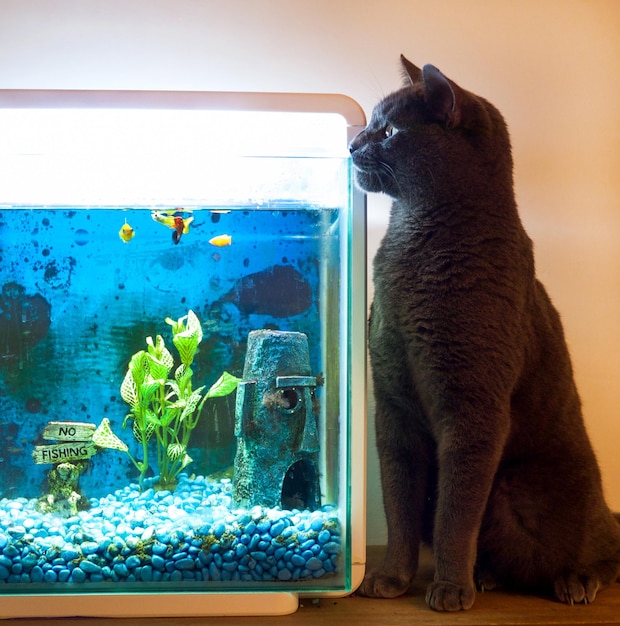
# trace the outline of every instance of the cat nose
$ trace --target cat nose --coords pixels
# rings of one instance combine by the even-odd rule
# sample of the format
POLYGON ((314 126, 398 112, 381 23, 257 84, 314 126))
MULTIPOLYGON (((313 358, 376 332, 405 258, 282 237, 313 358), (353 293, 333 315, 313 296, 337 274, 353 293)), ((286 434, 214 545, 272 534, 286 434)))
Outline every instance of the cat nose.
POLYGON ((360 134, 358 133, 349 143, 348 147, 350 154, 352 154, 358 149, 359 145, 359 140, 360 134))

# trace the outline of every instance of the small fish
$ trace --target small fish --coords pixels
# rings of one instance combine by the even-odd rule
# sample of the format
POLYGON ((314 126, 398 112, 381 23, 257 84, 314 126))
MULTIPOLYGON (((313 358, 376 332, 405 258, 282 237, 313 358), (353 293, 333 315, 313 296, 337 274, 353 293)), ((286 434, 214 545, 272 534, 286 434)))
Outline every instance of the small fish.
POLYGON ((119 231, 119 236, 124 243, 127 243, 132 240, 135 235, 135 230, 128 224, 126 219, 124 224, 119 231))
POLYGON ((181 237, 185 230, 185 223, 183 218, 177 215, 174 219, 174 230, 172 234, 173 243, 178 244, 181 238, 181 237))
POLYGON ((189 225, 193 222, 194 218, 192 217, 184 218, 173 213, 158 211, 152 211, 151 216, 153 220, 164 225, 173 230, 172 237, 174 243, 178 244, 183 234, 187 234, 189 231, 189 225))
POLYGON ((168 212, 152 210, 151 212, 151 216, 153 220, 166 226, 170 228, 174 228, 174 212, 168 212))
POLYGON ((227 234, 223 234, 214 237, 210 239, 208 243, 212 245, 217 247, 221 247, 230 246, 232 243, 232 236, 227 234))

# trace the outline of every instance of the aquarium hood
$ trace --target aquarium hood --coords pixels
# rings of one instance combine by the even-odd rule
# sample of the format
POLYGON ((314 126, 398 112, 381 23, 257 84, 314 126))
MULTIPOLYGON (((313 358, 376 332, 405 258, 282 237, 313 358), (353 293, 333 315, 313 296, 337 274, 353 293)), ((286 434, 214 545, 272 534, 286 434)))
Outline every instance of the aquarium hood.
POLYGON ((104 205, 128 203, 200 202, 206 192, 212 202, 231 202, 231 189, 236 190, 236 203, 242 193, 248 201, 279 193, 294 199, 319 201, 338 186, 329 183, 325 176, 334 177, 339 161, 348 157, 347 141, 358 129, 361 112, 354 102, 342 96, 303 94, 184 93, 150 92, 5 91, 0 93, 2 112, 0 119, 0 166, 3 172, 2 201, 19 204, 69 204, 79 202, 104 205), (300 163, 282 162, 278 170, 275 166, 278 159, 300 159, 300 163))
POLYGON ((366 337, 365 198, 354 184, 347 142, 366 125, 360 106, 346 96, 315 94, 106 91, 0 90, 0 404, 3 419, 0 425, 0 617, 149 617, 282 614, 294 612, 303 597, 341 597, 354 591, 363 578, 365 565, 366 337))

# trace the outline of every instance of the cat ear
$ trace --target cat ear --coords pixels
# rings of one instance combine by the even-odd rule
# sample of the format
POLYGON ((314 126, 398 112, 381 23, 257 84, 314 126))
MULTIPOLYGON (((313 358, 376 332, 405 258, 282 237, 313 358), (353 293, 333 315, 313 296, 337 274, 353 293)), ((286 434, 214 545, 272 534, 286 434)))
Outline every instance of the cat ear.
POLYGON ((451 128, 456 127, 460 121, 460 112, 457 100, 460 95, 460 89, 445 76, 434 66, 427 64, 422 68, 422 76, 427 104, 436 117, 441 121, 446 123, 451 128))
POLYGON ((408 60, 405 56, 401 54, 400 58, 402 66, 402 73, 406 86, 408 86, 412 84, 420 81, 422 77, 422 70, 408 60))

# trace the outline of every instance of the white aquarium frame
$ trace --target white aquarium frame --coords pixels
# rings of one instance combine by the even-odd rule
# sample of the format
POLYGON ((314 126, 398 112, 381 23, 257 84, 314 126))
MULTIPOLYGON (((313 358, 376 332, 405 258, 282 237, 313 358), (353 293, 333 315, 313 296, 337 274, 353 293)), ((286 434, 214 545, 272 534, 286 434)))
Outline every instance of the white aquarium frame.
MULTIPOLYGON (((348 453, 351 462, 347 472, 341 472, 340 493, 348 493, 351 535, 349 539, 351 564, 350 590, 306 593, 250 590, 245 592, 166 592, 48 593, 0 594, 0 619, 58 617, 140 617, 278 615, 290 614, 297 610, 300 597, 342 597, 355 590, 363 579, 366 561, 366 242, 366 207, 364 194, 354 187, 353 191, 352 230, 349 241, 349 306, 348 343, 350 374, 348 379, 341 376, 343 388, 349 386, 350 405, 342 413, 348 412, 350 424, 349 438, 340 454, 341 463, 348 453), (351 263, 350 258, 360 259, 359 263, 351 263)), ((347 123, 347 144, 366 124, 364 113, 355 101, 343 95, 282 93, 59 90, 0 90, 0 116, 2 109, 153 109, 280 112, 285 113, 333 113, 342 116, 347 123)), ((6 203, 0 186, 0 206, 6 203)), ((342 154, 347 154, 347 145, 342 145, 342 154)))

